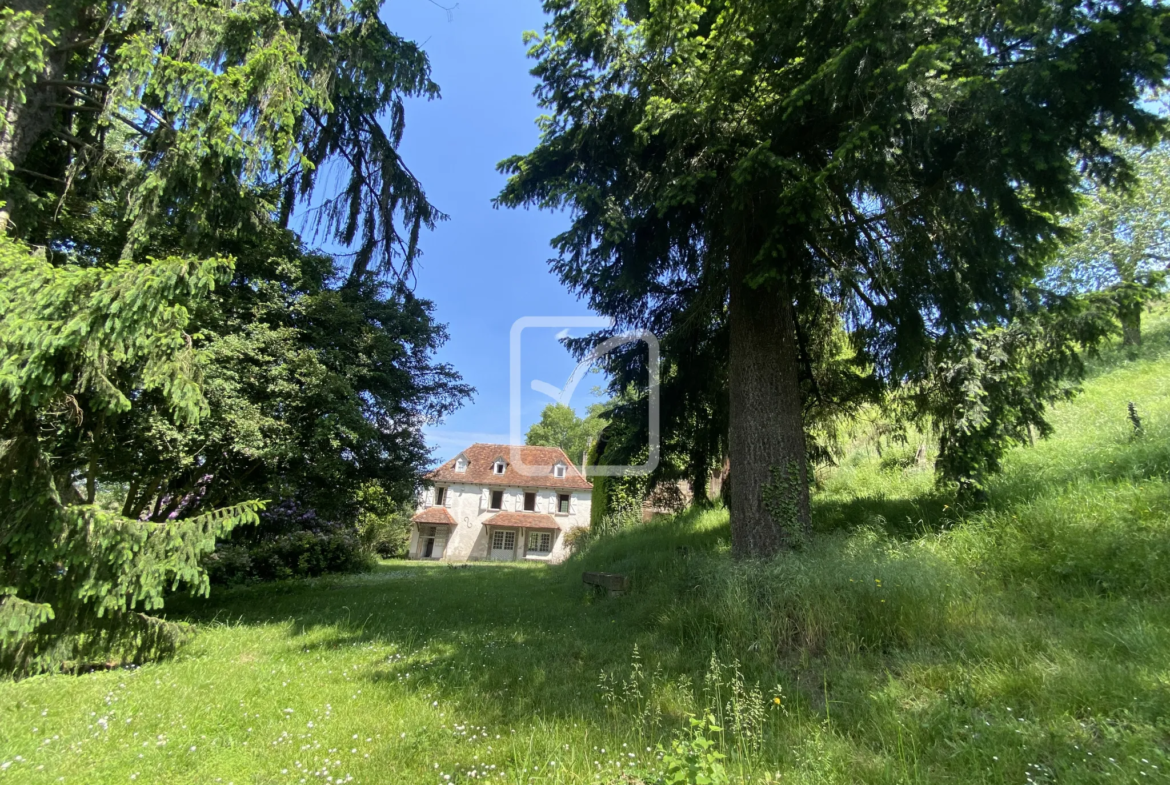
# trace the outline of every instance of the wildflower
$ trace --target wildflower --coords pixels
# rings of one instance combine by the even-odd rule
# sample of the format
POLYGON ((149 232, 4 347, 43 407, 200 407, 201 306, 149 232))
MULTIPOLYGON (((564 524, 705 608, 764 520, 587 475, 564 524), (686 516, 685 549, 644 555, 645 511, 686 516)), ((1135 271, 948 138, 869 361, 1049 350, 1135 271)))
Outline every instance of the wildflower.
POLYGON ((776 695, 773 699, 773 703, 776 705, 781 705, 782 702, 780 697, 776 695))

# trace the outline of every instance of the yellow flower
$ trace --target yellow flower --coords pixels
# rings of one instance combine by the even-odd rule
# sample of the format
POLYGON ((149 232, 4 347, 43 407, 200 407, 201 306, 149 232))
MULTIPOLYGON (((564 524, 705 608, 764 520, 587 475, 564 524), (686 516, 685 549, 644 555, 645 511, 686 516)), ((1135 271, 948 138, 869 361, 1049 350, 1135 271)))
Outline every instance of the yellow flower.
POLYGON ((773 703, 777 705, 781 705, 781 698, 777 696, 773 698, 773 703))

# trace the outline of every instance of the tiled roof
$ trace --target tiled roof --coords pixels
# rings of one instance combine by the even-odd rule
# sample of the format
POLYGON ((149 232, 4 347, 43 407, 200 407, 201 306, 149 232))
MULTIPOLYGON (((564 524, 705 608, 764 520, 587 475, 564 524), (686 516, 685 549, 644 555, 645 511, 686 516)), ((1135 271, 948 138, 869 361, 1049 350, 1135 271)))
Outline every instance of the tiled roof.
POLYGON ((551 515, 528 512, 501 512, 485 520, 483 525, 494 526, 502 526, 539 529, 559 529, 557 522, 551 515))
POLYGON ((442 507, 429 507, 416 514, 411 521, 417 523, 456 525, 456 522, 446 508, 442 507))
POLYGON ((592 486, 559 447, 522 446, 517 448, 506 445, 476 443, 425 476, 428 480, 442 482, 521 487, 533 487, 572 490, 591 490, 592 486), (527 468, 524 474, 511 464, 511 451, 515 449, 520 449, 520 458, 527 468), (493 466, 498 458, 505 461, 505 471, 502 475, 493 473, 493 466), (469 461, 465 471, 459 472, 455 470, 456 461, 460 455, 469 461), (554 467, 558 462, 566 466, 565 477, 557 478, 554 474, 554 467))

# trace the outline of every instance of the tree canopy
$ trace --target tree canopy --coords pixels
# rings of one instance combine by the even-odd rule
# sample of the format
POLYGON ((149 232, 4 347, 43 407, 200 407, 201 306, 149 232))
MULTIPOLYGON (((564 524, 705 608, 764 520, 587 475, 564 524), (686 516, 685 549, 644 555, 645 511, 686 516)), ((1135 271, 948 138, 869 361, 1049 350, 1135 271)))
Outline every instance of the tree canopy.
POLYGON ((543 409, 540 421, 531 426, 526 435, 526 445, 560 447, 578 468, 583 468, 583 457, 606 424, 601 415, 603 404, 595 404, 591 406, 586 418, 580 418, 572 408, 564 404, 550 403, 543 409))
POLYGON ((1072 239, 1059 253, 1052 266, 1050 276, 1057 289, 1070 293, 1107 292, 1116 298, 1125 344, 1140 344, 1141 316, 1143 304, 1156 295, 1170 263, 1170 146, 1165 142, 1148 149, 1131 145, 1124 148, 1124 153, 1133 163, 1134 180, 1121 189, 1087 180, 1082 187, 1084 207, 1065 223, 1072 239))

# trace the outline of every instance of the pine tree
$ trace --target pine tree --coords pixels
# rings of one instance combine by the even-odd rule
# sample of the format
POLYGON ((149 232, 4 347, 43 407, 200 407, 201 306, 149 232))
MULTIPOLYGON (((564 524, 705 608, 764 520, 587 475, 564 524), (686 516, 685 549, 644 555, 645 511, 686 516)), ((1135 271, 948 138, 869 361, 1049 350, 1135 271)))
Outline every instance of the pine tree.
POLYGON ((741 556, 770 554, 799 542, 810 524, 801 364, 819 352, 800 328, 809 312, 838 312, 872 377, 889 385, 925 380, 952 355, 964 355, 979 330, 1004 323, 1037 299, 1031 292, 1058 240, 1057 217, 1076 207, 1077 163, 1095 179, 1125 178, 1129 163, 1103 142, 1107 134, 1149 145, 1165 124, 1141 103, 1144 89, 1164 82, 1170 49, 1165 8, 1132 0, 1111 4, 846 1, 814 4, 805 0, 638 0, 547 0, 550 21, 531 49, 545 115, 537 148, 500 164, 510 176, 499 203, 571 209, 572 226, 553 241, 558 253, 552 269, 597 312, 614 317, 618 329, 653 325, 688 309, 674 294, 694 290, 689 318, 728 319, 729 454, 734 478, 733 549, 741 556))

